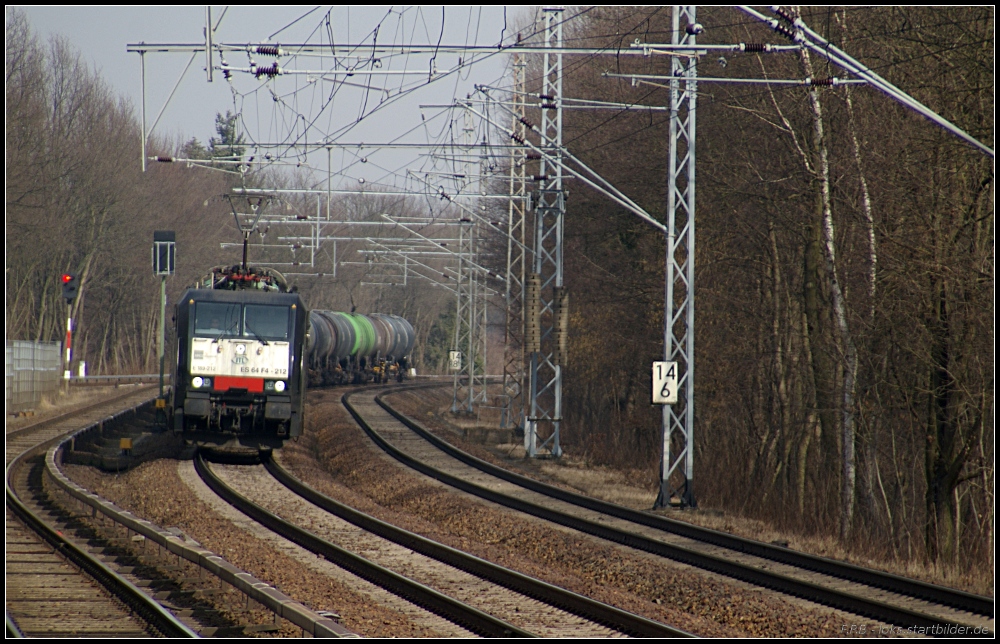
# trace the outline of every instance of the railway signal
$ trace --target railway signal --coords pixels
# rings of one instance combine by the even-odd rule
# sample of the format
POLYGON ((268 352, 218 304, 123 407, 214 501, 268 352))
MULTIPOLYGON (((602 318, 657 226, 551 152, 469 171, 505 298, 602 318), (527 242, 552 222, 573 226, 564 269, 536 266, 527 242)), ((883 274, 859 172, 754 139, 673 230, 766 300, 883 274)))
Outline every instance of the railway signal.
POLYGON ((152 253, 154 275, 165 276, 173 275, 175 271, 175 235, 174 231, 154 231, 154 237, 152 253))
POLYGON ((161 277, 161 298, 160 331, 158 339, 158 354, 160 366, 159 381, 159 397, 157 403, 157 409, 163 408, 164 392, 164 365, 165 321, 166 294, 165 283, 167 277, 175 273, 175 231, 154 231, 152 254, 153 273, 161 277))
POLYGON ((72 313, 72 306, 78 296, 79 290, 79 284, 76 273, 63 273, 61 277, 63 292, 63 297, 67 304, 66 331, 65 341, 63 349, 63 374, 65 390, 68 393, 68 387, 71 376, 72 342, 72 330, 73 326, 72 313))
POLYGON ((68 304, 72 304, 78 296, 79 284, 75 273, 64 273, 61 277, 64 298, 68 304))

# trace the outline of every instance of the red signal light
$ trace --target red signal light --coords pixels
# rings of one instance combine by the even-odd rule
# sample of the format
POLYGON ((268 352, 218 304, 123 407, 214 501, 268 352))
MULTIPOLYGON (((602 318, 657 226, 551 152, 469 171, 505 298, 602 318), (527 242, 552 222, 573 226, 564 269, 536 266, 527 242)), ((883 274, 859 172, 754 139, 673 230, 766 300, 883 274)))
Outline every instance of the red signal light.
POLYGON ((61 275, 63 296, 68 303, 72 303, 77 297, 80 284, 79 283, 76 275, 71 273, 66 273, 61 275))

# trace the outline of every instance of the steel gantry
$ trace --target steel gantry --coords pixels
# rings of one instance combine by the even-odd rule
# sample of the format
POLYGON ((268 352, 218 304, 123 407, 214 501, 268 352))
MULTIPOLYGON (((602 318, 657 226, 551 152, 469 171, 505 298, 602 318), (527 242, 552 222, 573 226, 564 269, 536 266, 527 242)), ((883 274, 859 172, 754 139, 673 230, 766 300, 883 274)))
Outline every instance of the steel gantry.
POLYGON ((475 261, 477 248, 476 239, 476 225, 470 218, 463 218, 459 229, 458 252, 458 270, 456 280, 456 312, 453 347, 460 362, 453 364, 454 379, 452 412, 473 413, 475 404, 485 398, 485 336, 482 321, 485 310, 482 300, 482 290, 475 261), (464 375, 466 385, 461 384, 464 375))

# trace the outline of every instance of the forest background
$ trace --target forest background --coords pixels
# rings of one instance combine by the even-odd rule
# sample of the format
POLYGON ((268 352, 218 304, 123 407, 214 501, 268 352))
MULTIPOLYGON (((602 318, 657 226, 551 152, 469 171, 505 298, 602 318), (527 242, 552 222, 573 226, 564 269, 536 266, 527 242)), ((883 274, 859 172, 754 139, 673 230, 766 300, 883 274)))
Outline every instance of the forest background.
MULTIPOLYGON (((830 535, 886 558, 931 561, 963 572, 993 570, 995 508, 994 409, 994 161, 871 88, 856 86, 809 88, 701 84, 699 88, 696 286, 696 491, 700 504, 769 520, 779 528, 830 535)), ((41 43, 18 11, 8 9, 6 25, 6 338, 55 341, 65 333, 60 274, 78 272, 83 287, 72 311, 77 322, 76 351, 94 374, 155 372, 160 290, 149 263, 153 230, 176 230, 180 270, 167 284, 170 302, 212 265, 238 261, 238 251, 219 252, 219 242, 238 241, 227 204, 217 198, 232 185, 228 175, 158 163, 142 174, 135 155, 140 135, 134 108, 115 95, 63 40, 41 43)), ((572 185, 566 220, 566 284, 572 295, 569 358, 565 374, 565 446, 593 463, 642 469, 652 488, 659 454, 660 409, 649 405, 650 363, 662 356, 664 240, 656 230, 584 187, 572 185)), ((994 138, 994 7, 804 9, 810 26, 972 136, 992 146, 994 138)), ((665 218, 667 116, 662 113, 566 111, 565 146, 661 221, 665 218)), ((397 313, 411 320, 418 331, 417 367, 422 371, 441 371, 454 322, 453 302, 428 284, 402 288, 362 288, 363 272, 303 282, 299 286, 310 307, 397 313)), ((669 102, 664 87, 608 81, 601 73, 668 74, 669 59, 604 56, 566 60, 564 95, 654 106, 669 102)), ((669 42, 670 8, 579 8, 565 24, 565 43, 616 50, 634 42, 669 42)), ((824 78, 841 73, 813 55, 735 55, 702 61, 702 76, 824 78)), ((731 9, 707 7, 698 14, 707 31, 699 42, 757 42, 772 36, 731 9)), ((151 153, 229 154, 242 143, 230 117, 221 114, 211 141, 153 141, 151 153)), ((338 210, 359 221, 387 211, 422 213, 416 200, 377 196, 340 200, 338 210)), ((295 185, 296 176, 270 176, 259 180, 295 185)), ((528 88, 540 88, 538 69, 529 67, 528 88)))

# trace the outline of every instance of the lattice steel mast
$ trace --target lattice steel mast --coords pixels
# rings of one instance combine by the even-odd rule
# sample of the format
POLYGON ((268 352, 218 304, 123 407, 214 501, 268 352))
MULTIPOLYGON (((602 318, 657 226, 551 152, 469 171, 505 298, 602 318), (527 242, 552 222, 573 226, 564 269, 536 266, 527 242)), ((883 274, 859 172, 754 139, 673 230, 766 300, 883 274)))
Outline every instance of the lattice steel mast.
MULTIPOLYGON (((501 418, 501 428, 521 426, 524 418, 524 322, 525 238, 526 152, 524 148, 511 147, 509 155, 510 168, 509 183, 509 200, 507 230, 507 266, 505 299, 507 315, 505 328, 504 379, 503 384, 506 401, 501 418)), ((525 64, 519 54, 514 54, 512 60, 513 92, 511 97, 513 105, 512 130, 522 141, 528 132, 522 120, 526 117, 525 96, 525 64)))
MULTIPOLYGON (((525 424, 525 448, 528 455, 535 458, 545 448, 554 457, 561 456, 560 429, 562 418, 562 354, 555 340, 556 304, 563 292, 563 228, 565 209, 565 196, 563 191, 562 136, 562 53, 550 53, 546 51, 543 56, 543 75, 541 133, 540 147, 545 151, 540 166, 538 197, 535 201, 534 254, 533 271, 538 277, 539 349, 529 354, 529 409, 525 424), (539 427, 549 428, 552 432, 539 443, 539 427)), ((545 48, 560 48, 562 44, 562 8, 545 8, 545 48)))
MULTIPOLYGON (((654 508, 666 507, 674 498, 683 506, 696 506, 693 484, 694 374, 694 269, 695 247, 695 157, 697 58, 674 56, 671 60, 668 180, 664 343, 664 361, 677 361, 679 380, 678 404, 662 406, 662 452, 660 489, 654 508)), ((672 22, 672 45, 694 45, 701 29, 696 20, 696 6, 674 6, 672 22)))
MULTIPOLYGON (((485 371, 486 357, 486 318, 485 285, 480 284, 477 256, 479 227, 477 221, 469 217, 463 217, 459 220, 465 224, 460 226, 459 249, 459 271, 457 279, 455 335, 455 350, 464 353, 462 368, 456 371, 454 379, 452 412, 463 411, 472 414, 475 403, 484 401, 486 394, 485 371), (465 371, 466 385, 463 400, 460 374, 465 371)), ((463 143, 466 149, 471 148, 475 141, 475 130, 470 113, 464 112, 463 143)), ((471 161, 466 161, 465 177, 474 176, 471 161)), ((483 194, 483 173, 480 167, 479 193, 483 194)))

